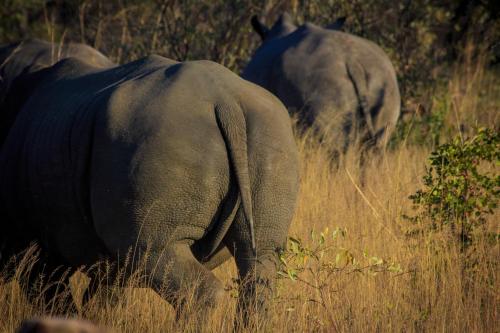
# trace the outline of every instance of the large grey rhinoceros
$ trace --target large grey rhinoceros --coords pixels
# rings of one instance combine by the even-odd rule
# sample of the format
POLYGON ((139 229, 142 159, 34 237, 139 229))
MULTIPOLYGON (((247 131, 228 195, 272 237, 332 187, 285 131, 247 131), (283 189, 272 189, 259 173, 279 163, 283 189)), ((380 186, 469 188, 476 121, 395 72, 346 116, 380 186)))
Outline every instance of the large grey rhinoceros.
POLYGON ((222 284, 209 270, 226 259, 230 253, 234 256, 241 280, 249 282, 242 287, 239 310, 245 310, 250 303, 264 306, 273 283, 277 250, 283 246, 292 217, 298 189, 298 155, 288 114, 282 103, 266 90, 242 79, 221 65, 208 61, 178 62, 157 56, 151 56, 125 65, 105 70, 94 67, 72 58, 63 60, 52 67, 21 77, 17 85, 21 91, 25 81, 36 82, 24 103, 0 152, 0 206, 4 219, 1 227, 6 255, 14 254, 35 240, 42 246, 42 263, 48 271, 59 265, 75 268, 81 265, 90 265, 103 258, 124 259, 131 248, 136 258, 148 252, 146 270, 154 288, 175 305, 177 292, 199 280, 195 295, 202 304, 216 305, 224 292, 222 284))
POLYGON ((365 147, 374 145, 384 148, 400 114, 400 96, 395 71, 390 61, 381 48, 369 41, 356 36, 339 31, 344 19, 339 20, 327 28, 323 28, 308 22, 299 27, 294 25, 289 15, 285 13, 278 20, 271 29, 266 28, 256 17, 252 18, 253 27, 260 35, 263 41, 244 70, 242 76, 246 79, 258 84, 275 94, 288 108, 290 113, 296 113, 300 124, 307 128, 313 128, 323 141, 336 153, 345 153, 350 144, 357 143, 365 147))
POLYGON ((23 74, 31 73, 54 64, 60 60, 65 58, 72 57, 82 60, 97 67, 106 68, 116 65, 100 52, 89 46, 77 43, 58 44, 36 39, 27 39, 22 41, 4 45, 0 45, 0 146, 1 146, 16 116, 13 112, 17 107, 6 105, 5 101, 10 89, 16 78, 23 74))

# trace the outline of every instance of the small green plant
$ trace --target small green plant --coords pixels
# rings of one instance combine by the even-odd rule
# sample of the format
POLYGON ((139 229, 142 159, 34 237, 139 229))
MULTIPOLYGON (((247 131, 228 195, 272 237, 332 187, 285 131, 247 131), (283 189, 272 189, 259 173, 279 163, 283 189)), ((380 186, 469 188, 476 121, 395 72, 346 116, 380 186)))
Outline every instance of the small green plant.
POLYGON ((357 255, 352 251, 336 244, 337 239, 346 237, 347 231, 345 228, 336 228, 331 231, 327 228, 318 234, 313 229, 310 236, 311 240, 311 244, 307 245, 299 238, 289 237, 287 248, 279 254, 279 258, 282 265, 278 273, 281 278, 285 278, 294 281, 301 281, 307 283, 302 277, 307 271, 317 278, 322 282, 315 285, 320 286, 328 280, 332 274, 339 273, 351 273, 356 272, 375 275, 381 272, 393 272, 398 273, 402 271, 400 265, 388 260, 383 259, 375 256, 370 256, 367 251, 363 251, 362 257, 357 255))
POLYGON ((500 137, 498 131, 490 129, 479 129, 476 135, 468 139, 456 138, 450 143, 440 145, 429 157, 430 166, 426 171, 423 181, 425 187, 409 197, 418 211, 417 215, 407 218, 413 222, 418 223, 421 229, 440 230, 447 227, 463 249, 470 245, 473 239, 473 232, 485 223, 487 214, 493 214, 498 205, 498 201, 500 197, 500 176, 497 169, 500 164, 500 137))
POLYGON ((336 228, 332 230, 326 228, 321 232, 311 231, 310 238, 307 243, 297 237, 289 237, 287 247, 278 255, 281 265, 278 271, 278 278, 282 281, 287 281, 299 284, 309 289, 312 294, 293 295, 287 287, 283 293, 278 290, 277 302, 285 302, 287 307, 286 311, 294 311, 293 301, 314 303, 326 311, 330 327, 337 327, 337 323, 332 312, 334 308, 331 303, 331 294, 338 292, 339 286, 332 285, 332 280, 342 276, 348 276, 354 274, 360 274, 369 278, 384 273, 398 275, 404 273, 400 264, 389 259, 385 259, 371 255, 366 250, 359 254, 339 245, 339 241, 346 237, 347 232, 346 228, 336 228))

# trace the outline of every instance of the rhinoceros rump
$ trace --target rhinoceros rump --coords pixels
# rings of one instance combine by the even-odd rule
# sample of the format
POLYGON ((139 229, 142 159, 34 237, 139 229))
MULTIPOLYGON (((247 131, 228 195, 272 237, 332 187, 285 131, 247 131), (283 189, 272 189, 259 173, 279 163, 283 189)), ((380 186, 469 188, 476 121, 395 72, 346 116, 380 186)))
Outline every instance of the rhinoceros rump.
POLYGON ((306 128, 312 128, 331 149, 339 153, 345 153, 349 146, 357 142, 365 146, 373 146, 384 147, 395 125, 400 113, 400 96, 394 69, 386 54, 374 43, 356 36, 339 31, 345 19, 342 18, 325 29, 310 23, 306 23, 299 27, 295 26, 290 17, 284 13, 270 30, 254 17, 251 22, 264 41, 262 43, 241 75, 246 79, 258 84, 272 92, 282 101, 292 114, 297 114, 300 124, 306 128))

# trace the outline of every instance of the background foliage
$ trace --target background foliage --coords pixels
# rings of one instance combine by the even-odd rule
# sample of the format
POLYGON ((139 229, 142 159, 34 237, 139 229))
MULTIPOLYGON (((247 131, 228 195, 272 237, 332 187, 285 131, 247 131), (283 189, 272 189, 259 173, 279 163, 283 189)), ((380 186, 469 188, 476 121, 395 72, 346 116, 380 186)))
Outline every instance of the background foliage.
POLYGON ((452 142, 440 146, 430 154, 429 160, 430 164, 423 179, 424 189, 420 189, 410 197, 418 214, 408 218, 414 222, 424 226, 432 231, 441 230, 446 227, 465 250, 472 242, 474 237, 474 232, 485 224, 487 215, 495 213, 500 195, 500 174, 491 171, 495 166, 500 165, 500 134, 489 129, 479 129, 477 134, 471 138, 456 137, 452 142), (489 168, 484 164, 490 164, 489 168))

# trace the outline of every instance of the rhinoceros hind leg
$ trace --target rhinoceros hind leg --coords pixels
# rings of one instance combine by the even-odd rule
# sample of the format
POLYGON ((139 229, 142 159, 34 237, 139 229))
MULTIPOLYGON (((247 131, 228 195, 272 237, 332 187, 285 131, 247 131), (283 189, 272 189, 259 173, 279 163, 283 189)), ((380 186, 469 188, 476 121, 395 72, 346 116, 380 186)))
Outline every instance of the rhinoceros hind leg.
POLYGON ((216 278, 214 274, 200 263, 194 256, 189 245, 183 243, 174 245, 162 255, 156 255, 151 257, 150 264, 148 264, 150 273, 152 276, 152 288, 161 295, 165 297, 176 309, 178 316, 184 311, 186 303, 186 294, 193 291, 196 305, 213 308, 220 303, 225 294, 222 283, 216 278))

